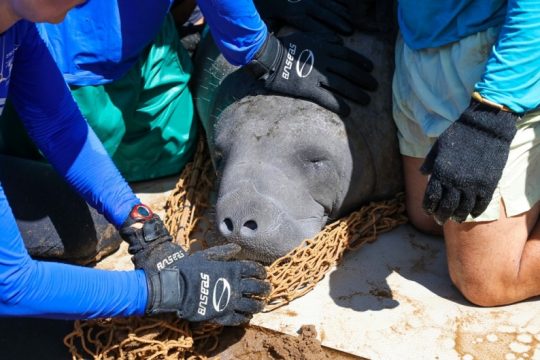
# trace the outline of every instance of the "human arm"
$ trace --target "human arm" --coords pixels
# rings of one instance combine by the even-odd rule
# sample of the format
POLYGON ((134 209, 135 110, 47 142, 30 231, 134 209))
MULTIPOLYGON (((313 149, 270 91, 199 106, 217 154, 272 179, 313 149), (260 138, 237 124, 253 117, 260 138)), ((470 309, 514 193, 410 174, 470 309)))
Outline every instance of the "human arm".
POLYGON ((218 47, 228 61, 235 65, 245 65, 263 85, 268 90, 291 96, 310 100, 335 112, 345 116, 349 113, 349 107, 343 99, 347 98, 362 105, 368 104, 370 99, 366 92, 376 90, 377 82, 369 73, 373 66, 370 60, 342 45, 340 38, 332 34, 296 33, 278 38, 268 31, 253 4, 252 0, 215 0, 199 0, 199 4, 218 47))
MULTIPOLYGON (((254 292, 264 294, 269 288, 267 284, 252 277, 265 277, 264 269, 259 264, 229 261, 230 251, 212 258, 210 253, 202 253, 188 257, 175 267, 157 270, 149 267, 130 272, 108 272, 52 263, 37 262, 31 259, 26 252, 10 211, 6 211, 1 218, 5 223, 3 229, 16 229, 5 233, 6 239, 0 245, 0 269, 1 310, 5 315, 62 318, 79 318, 152 314, 164 312, 175 312, 185 319, 195 321, 214 319, 224 324, 236 324, 246 320, 249 313, 262 309, 262 301, 246 298, 254 292), (201 314, 201 285, 206 284, 207 301, 215 298, 208 292, 223 282, 228 281, 230 292, 226 302, 216 300, 218 305, 201 314)), ((113 224, 120 228, 125 225, 134 203, 136 208, 140 204, 114 166, 100 143, 80 115, 57 69, 53 66, 41 40, 35 37, 35 29, 32 24, 16 55, 11 81, 10 93, 32 137, 59 173, 93 205, 103 212, 113 224)), ((161 247, 145 246, 138 255, 148 262, 168 257, 176 247, 160 221, 164 234, 151 238, 161 247)), ((143 246, 150 240, 150 236, 142 238, 143 246)))
POLYGON ((501 28, 499 37, 488 58, 485 70, 481 80, 476 84, 474 98, 469 106, 455 123, 450 126, 438 139, 427 158, 421 170, 426 174, 431 175, 424 198, 423 208, 443 224, 449 217, 460 222, 465 220, 469 214, 474 217, 480 215, 488 206, 506 163, 510 146, 516 130, 516 124, 520 114, 537 108, 540 103, 540 75, 538 71, 540 64, 540 10, 538 1, 510 0, 505 20, 501 28))
POLYGON ((258 13, 252 0, 197 0, 198 4, 203 14, 215 41, 218 47, 226 59, 232 64, 238 66, 245 65, 253 58, 255 54, 262 46, 268 35, 268 29, 258 13))
POLYGON ((28 24, 26 33, 15 55, 9 90, 9 96, 23 121, 30 136, 59 174, 91 205, 101 213, 113 224, 118 227, 124 222, 133 206, 140 203, 118 171, 95 134, 83 118, 62 77, 33 24, 28 24))
MULTIPOLYGON (((143 271, 119 272, 108 272, 61 264, 32 260, 26 250, 4 192, 0 187, 0 219, 2 232, 0 234, 0 313, 6 316, 28 316, 76 319, 94 317, 123 316, 143 314, 148 296, 145 278, 143 271)), ((64 83, 56 67, 42 67, 40 60, 39 44, 34 44, 32 40, 36 34, 34 25, 21 20, 5 35, 9 42, 10 53, 8 62, 12 68, 8 96, 16 100, 22 94, 18 92, 17 82, 22 76, 35 76, 35 80, 39 81, 41 75, 33 72, 38 69, 49 82, 42 83, 42 87, 30 87, 31 92, 40 90, 39 96, 54 101, 59 100, 53 96, 48 97, 49 91, 55 89, 54 79, 60 84, 64 83), (23 61, 23 55, 31 58, 36 54, 36 63, 23 61), (27 69, 22 69, 23 66, 31 66, 27 69)), ((64 105, 51 103, 51 107, 64 105)), ((30 83, 31 78, 23 78, 30 83)), ((61 89, 67 91, 65 85, 61 89)), ((47 130, 43 125, 43 131, 47 130)))
POLYGON ((475 90, 479 92, 482 97, 495 103, 507 106, 514 112, 520 114, 537 108, 540 104, 540 57, 540 0, 509 0, 507 6, 507 12, 505 20, 500 30, 499 37, 490 54, 482 78, 475 86, 475 90))
POLYGON ((0 249, 0 316, 17 316, 62 319, 80 319, 140 315, 144 314, 148 294, 144 271, 106 271, 58 263, 34 260, 28 255, 14 218, 2 188, 0 187, 0 249))

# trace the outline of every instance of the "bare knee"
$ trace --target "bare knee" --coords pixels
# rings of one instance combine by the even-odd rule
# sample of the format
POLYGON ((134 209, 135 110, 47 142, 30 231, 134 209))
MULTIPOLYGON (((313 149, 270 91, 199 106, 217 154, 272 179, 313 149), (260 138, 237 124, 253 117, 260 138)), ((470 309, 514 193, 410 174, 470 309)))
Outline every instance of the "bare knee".
POLYGON ((449 269, 451 279, 453 283, 467 300, 476 305, 484 307, 488 307, 504 305, 511 303, 515 301, 509 292, 512 286, 510 282, 504 280, 504 275, 497 278, 490 276, 486 277, 476 269, 464 270, 465 269, 455 270, 451 265, 449 269))
POLYGON ((499 220, 487 222, 469 222, 461 223, 447 222, 444 226, 444 232, 449 273, 452 281, 465 297, 473 303, 482 306, 496 306, 514 303, 540 294, 540 276, 536 277, 540 262, 540 242, 535 241, 533 236, 529 235, 538 218, 538 212, 536 208, 526 213, 511 217, 506 216, 504 206, 501 202, 499 220))

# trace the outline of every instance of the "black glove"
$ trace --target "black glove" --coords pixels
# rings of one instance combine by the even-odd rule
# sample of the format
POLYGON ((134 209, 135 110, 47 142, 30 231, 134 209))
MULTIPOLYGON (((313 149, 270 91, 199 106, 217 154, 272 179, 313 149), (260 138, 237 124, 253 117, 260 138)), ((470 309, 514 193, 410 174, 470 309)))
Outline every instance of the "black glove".
POLYGON ((473 99, 470 105, 456 121, 442 133, 433 146, 421 168, 423 174, 431 174, 423 200, 423 208, 429 214, 433 214, 437 223, 442 224, 450 218, 458 222, 463 222, 469 214, 474 217, 479 215, 485 211, 501 176, 508 157, 510 144, 516 132, 516 122, 519 118, 516 114, 496 108, 473 99))
POLYGON ((189 321, 211 321, 222 325, 233 326, 249 321, 253 314, 262 310, 265 302, 254 297, 264 297, 270 292, 270 284, 263 280, 267 276, 264 267, 258 263, 250 261, 229 261, 241 248, 235 244, 228 244, 201 251, 177 261, 171 266, 157 272, 147 272, 147 277, 149 296, 146 313, 153 314, 175 312, 179 317, 189 321))
POLYGON ((254 0, 256 7, 262 18, 270 23, 274 30, 285 24, 292 26, 300 30, 312 32, 319 32, 336 31, 344 35, 350 35, 353 30, 350 12, 343 0, 300 0, 296 1, 284 0, 254 0))
POLYGON ((120 230, 121 237, 129 244, 128 251, 131 255, 136 268, 144 270, 147 278, 149 294, 147 314, 174 312, 180 317, 189 321, 198 321, 211 320, 223 325, 236 325, 248 321, 253 313, 261 311, 264 306, 263 302, 250 296, 263 297, 270 292, 270 284, 262 280, 267 276, 264 267, 256 262, 246 261, 228 261, 242 249, 237 245, 231 244, 213 248, 189 256, 181 246, 173 243, 172 239, 160 218, 144 205, 137 205, 132 210, 120 230))
POLYGON ((343 116, 347 116, 350 112, 350 108, 342 97, 346 97, 362 105, 367 105, 371 99, 364 90, 375 90, 378 86, 377 82, 369 73, 373 67, 372 62, 365 57, 343 46, 339 36, 330 34, 293 33, 293 34, 278 38, 271 33, 262 47, 247 67, 255 76, 263 81, 266 89, 291 96, 307 99, 343 116))
POLYGON ((172 238, 158 215, 154 214, 148 206, 141 204, 133 207, 128 217, 119 230, 120 236, 129 244, 128 251, 131 255, 136 268, 155 271, 159 271, 173 262, 182 258, 186 255, 185 251, 178 245, 172 243, 172 238))

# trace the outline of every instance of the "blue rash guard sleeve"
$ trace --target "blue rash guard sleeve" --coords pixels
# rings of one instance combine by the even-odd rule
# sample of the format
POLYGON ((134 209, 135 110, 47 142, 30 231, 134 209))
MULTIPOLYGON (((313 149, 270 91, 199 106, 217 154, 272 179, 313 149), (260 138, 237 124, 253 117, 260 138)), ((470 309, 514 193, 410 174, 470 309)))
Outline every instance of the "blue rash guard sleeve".
POLYGON ((2 230, 0 237, 0 316, 18 316, 60 319, 80 319, 140 315, 144 314, 147 298, 147 286, 143 270, 131 271, 106 271, 58 263, 32 260, 27 252, 2 188, 0 186, 0 226, 2 230))
POLYGON ((264 43, 267 37, 268 33, 267 27, 259 15, 252 0, 197 0, 199 6, 203 14, 215 41, 218 47, 226 59, 232 64, 238 66, 244 65, 251 61, 256 53, 264 43))
POLYGON ((486 69, 480 82, 476 84, 475 89, 485 98, 499 104, 505 105, 517 113, 524 113, 537 108, 540 104, 540 0, 509 0, 507 6, 507 13, 497 41, 487 62, 486 69))
MULTIPOLYGON (((77 109, 59 71, 53 62, 34 25, 21 20, 2 35, 11 72, 8 95, 13 101, 35 140, 57 170, 91 203, 101 209, 116 225, 127 216, 130 204, 138 201, 121 177, 77 109)), ((57 263, 32 260, 28 254, 3 190, 0 185, 0 289, 0 316, 25 316, 68 319, 99 318, 104 317, 140 315, 144 314, 148 297, 146 279, 143 271, 105 271, 57 263)))
POLYGON ((9 90, 9 95, 30 136, 52 165, 81 195, 91 205, 101 213, 118 228, 126 219, 132 207, 140 202, 129 187, 113 163, 103 146, 82 116, 64 80, 33 23, 15 55, 9 90))

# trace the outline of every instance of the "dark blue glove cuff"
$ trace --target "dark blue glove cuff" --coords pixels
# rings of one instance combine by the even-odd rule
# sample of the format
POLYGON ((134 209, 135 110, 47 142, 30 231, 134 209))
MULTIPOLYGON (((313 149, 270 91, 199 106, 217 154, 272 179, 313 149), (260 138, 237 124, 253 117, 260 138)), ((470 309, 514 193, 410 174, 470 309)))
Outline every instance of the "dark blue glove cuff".
POLYGON ((252 73, 255 78, 265 80, 270 76, 276 72, 276 69, 285 50, 283 46, 277 38, 271 33, 269 33, 265 41, 259 50, 255 55, 252 61, 245 66, 245 69, 252 73))
POLYGON ((177 268, 167 268, 155 273, 147 274, 148 296, 148 300, 146 308, 146 314, 153 315, 163 313, 175 313, 181 318, 185 317, 182 311, 183 306, 182 301, 185 290, 184 281, 177 268))

